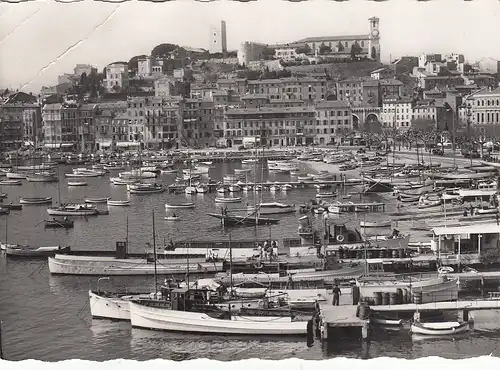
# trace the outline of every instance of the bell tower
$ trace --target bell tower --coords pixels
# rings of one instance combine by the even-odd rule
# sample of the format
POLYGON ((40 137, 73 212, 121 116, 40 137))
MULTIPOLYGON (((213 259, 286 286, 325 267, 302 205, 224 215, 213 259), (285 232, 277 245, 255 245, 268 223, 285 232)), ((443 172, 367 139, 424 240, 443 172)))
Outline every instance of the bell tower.
POLYGON ((373 18, 369 18, 370 29, 369 38, 369 45, 368 54, 369 58, 375 60, 380 61, 380 39, 379 18, 375 17, 371 17, 373 18))

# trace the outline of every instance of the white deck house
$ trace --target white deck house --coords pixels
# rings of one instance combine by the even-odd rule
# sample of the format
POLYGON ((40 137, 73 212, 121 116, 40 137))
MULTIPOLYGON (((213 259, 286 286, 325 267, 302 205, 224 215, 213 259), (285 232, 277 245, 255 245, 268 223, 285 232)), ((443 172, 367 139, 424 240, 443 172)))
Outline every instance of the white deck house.
POLYGON ((433 229, 433 239, 431 247, 437 255, 440 262, 447 265, 456 264, 472 264, 480 262, 480 256, 484 255, 490 251, 498 250, 500 247, 499 234, 500 236, 500 225, 495 222, 490 223, 483 223, 475 225, 468 225, 452 227, 438 227, 433 229))

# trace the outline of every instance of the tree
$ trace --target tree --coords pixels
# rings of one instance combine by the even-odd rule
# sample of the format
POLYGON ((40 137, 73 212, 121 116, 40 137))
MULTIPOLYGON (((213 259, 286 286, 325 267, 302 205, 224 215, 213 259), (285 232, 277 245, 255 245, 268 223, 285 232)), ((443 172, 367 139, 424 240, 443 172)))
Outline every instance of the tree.
POLYGON ((361 53, 362 49, 358 43, 356 42, 351 45, 351 52, 350 50, 351 58, 352 60, 356 60, 358 54, 361 53))
POLYGON ((371 54, 371 59, 377 59, 377 52, 375 47, 373 46, 372 45, 371 54))
POLYGON ((165 57, 171 55, 169 54, 179 48, 179 46, 174 44, 167 43, 163 43, 158 45, 153 48, 151 52, 151 56, 156 57, 165 57))
POLYGON ((331 53, 332 51, 331 47, 330 47, 326 45, 322 44, 319 49, 319 53, 322 55, 331 53))
POLYGON ((148 57, 145 55, 139 55, 132 57, 128 62, 128 69, 133 71, 137 71, 138 69, 138 60, 141 59, 148 57))
POLYGON ((295 49, 295 52, 298 54, 305 54, 307 55, 313 52, 308 44, 304 44, 306 45, 299 47, 295 49))

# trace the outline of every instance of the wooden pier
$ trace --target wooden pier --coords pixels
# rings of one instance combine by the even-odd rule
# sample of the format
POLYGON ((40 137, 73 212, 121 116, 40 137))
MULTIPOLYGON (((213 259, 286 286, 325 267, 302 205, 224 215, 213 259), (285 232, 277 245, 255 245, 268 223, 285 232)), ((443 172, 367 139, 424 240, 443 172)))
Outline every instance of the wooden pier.
POLYGON ((358 305, 353 305, 345 304, 337 306, 333 306, 331 301, 319 303, 319 311, 320 325, 321 339, 326 341, 335 339, 333 337, 335 328, 358 328, 361 333, 360 337, 364 340, 368 339, 370 320, 357 317, 358 305))
POLYGON ((490 294, 490 299, 465 300, 442 302, 437 302, 418 304, 413 303, 392 305, 388 305, 370 306, 371 312, 375 313, 390 314, 414 312, 413 320, 420 321, 420 314, 423 312, 450 311, 457 311, 458 318, 464 321, 470 321, 469 312, 471 311, 494 310, 500 310, 500 298, 494 294, 490 294))

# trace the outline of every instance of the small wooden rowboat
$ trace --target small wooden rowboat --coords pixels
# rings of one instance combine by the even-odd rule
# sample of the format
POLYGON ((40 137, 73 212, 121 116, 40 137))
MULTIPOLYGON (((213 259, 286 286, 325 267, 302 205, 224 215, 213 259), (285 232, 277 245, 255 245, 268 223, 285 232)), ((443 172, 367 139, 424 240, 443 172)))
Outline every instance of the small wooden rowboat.
POLYGON ((68 186, 87 186, 87 183, 83 181, 69 181, 68 184, 68 186))
POLYGON ((166 203, 165 206, 166 209, 172 209, 189 208, 193 208, 195 207, 195 203, 189 202, 185 202, 187 203, 179 203, 173 204, 175 203, 170 204, 166 203))
POLYGON ((0 185, 5 186, 13 186, 22 185, 22 180, 14 179, 6 179, 8 180, 4 180, 0 181, 0 185))
POLYGON ((109 200, 111 199, 107 200, 107 205, 110 206, 128 206, 130 205, 130 201, 128 200, 109 200))
POLYGON ((165 216, 164 219, 168 221, 176 221, 180 220, 180 217, 178 216, 165 216))
POLYGON ((225 198, 215 198, 215 202, 218 203, 235 203, 240 202, 242 198, 240 197, 229 197, 225 198))
POLYGON ((410 329, 411 333, 415 334, 436 336, 439 335, 453 335, 463 333, 469 331, 469 322, 463 322, 461 323, 457 322, 446 322, 424 323, 416 322, 412 324, 410 329))
POLYGON ((85 199, 85 203, 107 203, 107 201, 111 198, 107 197, 104 197, 100 198, 87 198, 85 199))
POLYGON ((20 198, 20 204, 29 204, 33 205, 40 204, 52 204, 52 197, 24 197, 20 198))
POLYGON ((74 221, 66 219, 55 219, 51 220, 44 220, 45 228, 65 228, 63 229, 73 228, 74 224, 74 221))

